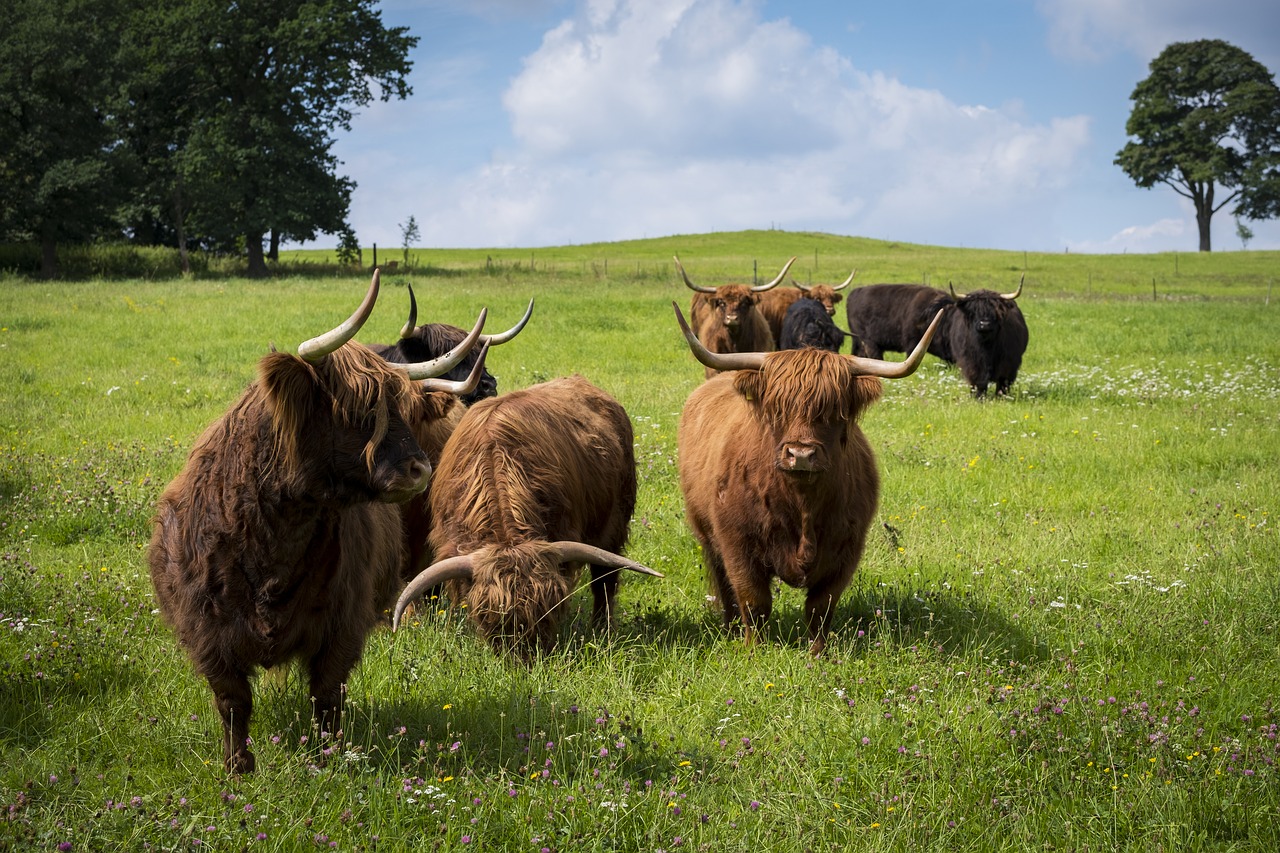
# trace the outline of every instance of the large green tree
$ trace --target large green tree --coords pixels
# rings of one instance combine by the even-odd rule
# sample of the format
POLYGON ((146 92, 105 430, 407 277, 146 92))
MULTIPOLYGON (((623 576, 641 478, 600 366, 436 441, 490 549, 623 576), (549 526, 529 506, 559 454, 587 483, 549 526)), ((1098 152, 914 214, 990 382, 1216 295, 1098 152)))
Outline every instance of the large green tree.
POLYGON ((0 3, 0 239, 37 242, 41 247, 41 270, 46 277, 56 275, 58 243, 83 241, 112 232, 114 214, 126 191, 121 171, 129 156, 119 145, 117 118, 111 107, 113 93, 121 80, 122 68, 117 60, 122 19, 119 0, 5 0, 0 3))
POLYGON ((418 42, 405 29, 385 27, 373 0, 242 0, 230 5, 218 0, 184 0, 200 7, 205 28, 197 64, 201 85, 199 126, 191 131, 182 160, 185 187, 201 201, 198 218, 203 229, 220 236, 233 232, 244 239, 251 276, 266 274, 262 239, 272 231, 297 239, 308 239, 318 230, 334 234, 344 226, 352 183, 336 174, 338 163, 331 153, 333 131, 350 128, 354 109, 374 100, 408 97, 409 50, 418 42))
POLYGON ((1140 187, 1149 188, 1162 182, 1192 201, 1196 209, 1200 251, 1211 251, 1210 225, 1213 214, 1234 201, 1236 215, 1255 220, 1280 217, 1280 93, 1270 72, 1246 52, 1220 39, 1172 43, 1150 63, 1150 74, 1132 92, 1133 109, 1125 129, 1132 139, 1119 151, 1115 161, 1140 187), (1219 198, 1217 188, 1228 191, 1219 198))

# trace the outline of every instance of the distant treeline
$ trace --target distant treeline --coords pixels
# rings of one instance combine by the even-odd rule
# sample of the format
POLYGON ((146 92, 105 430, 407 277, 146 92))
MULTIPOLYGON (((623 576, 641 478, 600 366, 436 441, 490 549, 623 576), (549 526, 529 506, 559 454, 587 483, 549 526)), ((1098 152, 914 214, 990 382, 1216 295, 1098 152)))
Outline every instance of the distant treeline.
POLYGON ((6 252, 0 268, 53 276, 73 257, 81 264, 106 259, 114 272, 145 276, 160 264, 176 263, 180 271, 198 273, 210 255, 238 258, 249 275, 261 275, 282 241, 308 241, 323 233, 336 235, 346 262, 356 261, 359 246, 347 220, 352 181, 337 173, 338 162, 331 151, 335 130, 350 128, 353 110, 373 100, 407 97, 408 52, 418 40, 402 28, 384 28, 374 0, 342 0, 321 4, 298 0, 9 0, 0 5, 0 242, 30 246, 27 252, 6 252), (76 257, 72 247, 100 243, 172 248, 172 254, 110 250, 76 257))

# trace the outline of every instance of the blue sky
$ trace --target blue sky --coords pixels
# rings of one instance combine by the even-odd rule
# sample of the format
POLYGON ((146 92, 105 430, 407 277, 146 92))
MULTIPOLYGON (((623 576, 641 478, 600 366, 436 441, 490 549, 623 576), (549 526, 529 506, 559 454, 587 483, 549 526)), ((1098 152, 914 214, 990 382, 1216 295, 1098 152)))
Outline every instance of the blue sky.
MULTIPOLYGON (((1194 208, 1168 187, 1140 190, 1112 162, 1125 141, 1131 91, 1169 42, 1219 37, 1243 48, 1274 73, 1280 70, 1280 1, 1268 0, 975 0, 969 3, 745 0, 382 0, 383 21, 418 36, 409 100, 375 103, 361 111, 334 150, 355 183, 350 220, 362 245, 401 246, 401 224, 414 215, 422 234, 418 247, 534 247, 770 227, 962 247, 1099 253, 1197 250, 1194 208)), ((1212 220, 1215 251, 1241 249, 1230 204, 1212 220)), ((1250 249, 1280 249, 1280 221, 1253 222, 1250 249)))

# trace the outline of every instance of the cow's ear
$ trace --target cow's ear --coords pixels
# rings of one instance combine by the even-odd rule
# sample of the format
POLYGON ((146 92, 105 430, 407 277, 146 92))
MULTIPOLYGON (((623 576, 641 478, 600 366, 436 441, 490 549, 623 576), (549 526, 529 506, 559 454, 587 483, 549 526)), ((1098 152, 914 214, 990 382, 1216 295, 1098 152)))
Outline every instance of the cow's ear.
POLYGON ((834 293, 832 297, 832 303, 833 305, 843 300, 843 295, 839 293, 834 293))
POLYGON ((759 401, 762 397, 764 383, 760 370, 738 370, 734 377, 734 385, 737 391, 748 401, 759 401))
POLYGON ((439 391, 425 392, 415 388, 414 411, 401 413, 408 419, 415 420, 420 419, 430 421, 442 419, 456 406, 461 406, 460 402, 456 396, 450 393, 439 391))
POLYGON ((883 391, 883 384, 880 378, 870 376, 858 376, 849 384, 850 404, 850 411, 854 420, 868 407, 880 399, 883 391))
POLYGON ((310 417, 318 383, 318 378, 313 366, 295 355, 277 352, 269 354, 261 359, 258 366, 259 378, 272 413, 273 422, 277 435, 294 436, 301 433, 310 417))

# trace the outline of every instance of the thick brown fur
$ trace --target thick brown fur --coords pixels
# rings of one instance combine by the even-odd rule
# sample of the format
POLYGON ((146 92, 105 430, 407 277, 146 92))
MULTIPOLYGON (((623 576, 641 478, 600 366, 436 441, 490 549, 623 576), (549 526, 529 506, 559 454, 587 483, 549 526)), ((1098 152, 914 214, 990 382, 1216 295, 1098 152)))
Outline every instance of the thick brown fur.
POLYGON ((806 590, 805 619, 814 654, 823 649, 837 602, 857 568, 878 500, 878 475, 874 455, 856 420, 882 394, 878 378, 855 375, 848 358, 826 351, 805 349, 768 354, 761 370, 743 370, 715 377, 694 390, 685 404, 678 435, 680 479, 689 523, 701 545, 706 569, 723 611, 726 628, 742 622, 750 638, 767 620, 772 608, 771 578, 806 590))
POLYGON ((405 377, 357 343, 348 343, 315 365, 283 353, 269 354, 259 363, 259 379, 197 441, 182 472, 167 486, 158 503, 148 559, 157 602, 198 672, 208 680, 223 724, 224 763, 230 772, 252 772, 256 760, 246 745, 252 706, 251 676, 259 669, 299 659, 309 668, 311 692, 321 729, 338 732, 344 681, 361 655, 365 639, 396 595, 402 552, 398 509, 385 500, 402 500, 422 489, 430 470, 404 419, 419 401, 405 377))
MULTIPOLYGON (((434 468, 438 466, 443 448, 467 410, 457 396, 443 392, 424 392, 417 416, 410 424, 415 438, 434 468)), ((400 571, 401 580, 407 583, 432 561, 433 555, 429 543, 432 520, 429 489, 400 505, 405 549, 405 559, 400 571)))
MULTIPOLYGON (((773 351, 776 347, 775 340, 768 323, 758 309, 761 294, 751 290, 750 285, 730 284, 717 287, 714 294, 696 293, 691 303, 692 327, 702 345, 714 353, 759 352, 773 351)), ((706 378, 719 372, 707 366, 705 373, 706 378)))
MULTIPOLYGON (((625 542, 637 494, 632 425, 620 403, 579 375, 547 382, 470 406, 444 448, 431 490, 431 507, 435 521, 430 540, 438 560, 473 552, 473 582, 455 584, 453 599, 465 602, 476 630, 497 649, 512 649, 525 658, 554 646, 560 615, 575 584, 578 566, 553 563, 544 545, 549 541, 574 540, 619 554, 625 542)), ((592 566, 593 622, 608 626, 618 583, 616 572, 592 566)))

